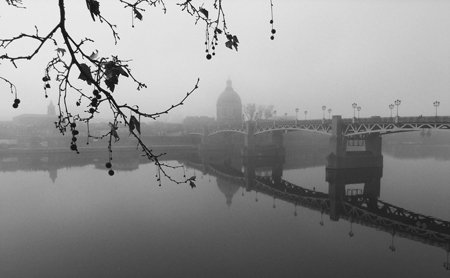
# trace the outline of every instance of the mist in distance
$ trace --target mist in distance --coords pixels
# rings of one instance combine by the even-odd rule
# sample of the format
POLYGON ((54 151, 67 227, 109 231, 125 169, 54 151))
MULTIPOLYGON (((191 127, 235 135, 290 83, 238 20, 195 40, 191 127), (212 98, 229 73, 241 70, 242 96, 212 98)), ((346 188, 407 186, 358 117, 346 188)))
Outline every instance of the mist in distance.
MULTIPOLYGON (((204 25, 194 25, 195 19, 180 11, 174 3, 167 3, 167 15, 158 8, 147 8, 142 21, 135 21, 135 27, 131 28, 131 19, 127 10, 116 4, 102 3, 102 13, 117 25, 121 39, 116 46, 108 26, 92 20, 83 3, 67 2, 67 26, 77 34, 76 41, 89 36, 96 42, 89 45, 92 51, 99 50, 99 56, 117 55, 122 59, 129 59, 133 74, 149 87, 139 92, 130 80, 122 77, 114 94, 121 101, 131 104, 138 104, 141 109, 150 112, 162 111, 181 100, 200 78, 199 88, 185 103, 167 116, 161 117, 162 121, 180 121, 187 116, 204 116, 215 117, 217 98, 225 89, 228 78, 232 80, 234 90, 240 95, 243 104, 250 103, 275 106, 278 115, 295 116, 295 109, 308 112, 308 119, 322 118, 322 105, 332 110, 331 115, 353 116, 352 102, 361 107, 360 117, 390 116, 389 105, 400 99, 399 116, 433 116, 435 112, 434 101, 439 101, 438 115, 449 115, 450 99, 448 92, 450 88, 450 20, 448 13, 450 2, 441 0, 431 1, 331 1, 321 0, 316 1, 274 1, 274 16, 275 40, 270 40, 270 4, 257 1, 231 1, 224 3, 228 31, 238 36, 240 43, 238 52, 226 49, 224 38, 220 37, 215 56, 210 60, 206 60, 204 25)), ((12 108, 13 98, 6 83, 0 83, 4 100, 0 105, 0 120, 8 120, 17 115, 29 113, 44 114, 51 99, 57 105, 57 83, 52 80, 49 98, 45 99, 42 80, 46 63, 55 55, 55 45, 47 44, 32 61, 20 61, 17 69, 3 61, 0 74, 16 84, 21 104, 17 110, 12 108)), ((9 26, 2 29, 2 38, 12 37, 22 33, 34 33, 34 25, 38 26, 40 35, 49 32, 58 21, 57 5, 44 5, 43 1, 26 2, 27 9, 9 8, 3 0, 0 4, 0 26, 9 26)), ((28 44, 17 44, 7 53, 28 53, 35 47, 28 44)), ((72 82, 87 92, 93 89, 77 79, 78 73, 73 71, 72 82)), ((109 115, 105 109, 97 118, 108 119, 109 115)), ((75 110, 76 97, 72 103, 75 110)))

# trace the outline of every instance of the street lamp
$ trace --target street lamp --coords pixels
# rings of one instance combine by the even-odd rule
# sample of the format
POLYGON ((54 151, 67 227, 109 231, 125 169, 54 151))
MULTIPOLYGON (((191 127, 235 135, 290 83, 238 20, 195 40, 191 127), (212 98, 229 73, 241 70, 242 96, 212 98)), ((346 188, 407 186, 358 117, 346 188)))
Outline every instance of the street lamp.
POLYGON ((297 125, 298 117, 299 108, 297 108, 295 109, 296 115, 296 123, 297 125))
POLYGON ((392 118, 392 109, 394 108, 394 104, 390 104, 389 107, 390 111, 391 109, 391 113, 390 117, 392 118))
POLYGON ((354 114, 353 118, 355 118, 355 110, 357 106, 357 105, 358 104, 354 103, 353 102, 352 107, 354 110, 354 114))
POLYGON ((305 117, 305 121, 307 117, 307 113, 309 112, 305 111, 304 110, 305 117))
POLYGON ((360 117, 360 113, 361 107, 359 106, 357 107, 358 115, 358 120, 360 117))
POLYGON ((401 105, 401 100, 398 99, 394 102, 397 107, 397 118, 398 116, 398 110, 400 103, 401 105))
POLYGON ((284 114, 285 118, 285 122, 287 119, 287 113, 284 114))
POLYGON ((323 119, 325 119, 325 114, 326 106, 322 106, 323 114, 323 119))
POLYGON ((274 126, 276 121, 275 118, 276 120, 276 115, 277 111, 275 109, 273 113, 274 117, 273 115, 274 121, 274 126))
POLYGON ((433 104, 436 109, 436 113, 435 115, 437 118, 437 109, 440 104, 440 102, 439 101, 435 101, 433 104))
POLYGON ((331 119, 331 115, 332 109, 328 109, 329 117, 329 119, 331 119))

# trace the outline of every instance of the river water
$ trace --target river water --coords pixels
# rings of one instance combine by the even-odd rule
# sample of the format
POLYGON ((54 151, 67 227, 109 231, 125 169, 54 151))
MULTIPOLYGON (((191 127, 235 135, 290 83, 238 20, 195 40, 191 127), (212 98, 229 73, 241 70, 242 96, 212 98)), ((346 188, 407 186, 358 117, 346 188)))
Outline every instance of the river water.
MULTIPOLYGON (((165 162, 170 165, 185 165, 186 176, 196 176, 196 189, 184 184, 178 185, 163 179, 161 187, 157 185, 155 164, 126 161, 116 167, 114 177, 109 177, 104 167, 106 153, 85 160, 63 161, 44 155, 37 155, 30 159, 11 155, 2 157, 0 177, 0 277, 430 277, 450 277, 450 272, 443 267, 448 255, 446 249, 409 238, 393 235, 383 230, 341 219, 333 222, 327 213, 297 205, 254 190, 247 190, 244 182, 203 170, 186 155, 165 162)), ((443 220, 450 221, 450 160, 431 157, 400 157, 392 151, 385 153, 379 199, 404 209, 443 220)), ((325 177, 325 158, 314 156, 304 156, 296 150, 288 151, 283 166, 282 178, 303 188, 328 193, 328 184, 325 177)), ((271 176, 272 167, 266 166, 256 169, 256 176, 271 176)), ((181 179, 184 174, 182 167, 169 171, 173 177, 181 179)), ((227 165, 242 170, 239 158, 231 158, 227 165)), ((346 188, 363 189, 363 185, 353 184, 346 188)))

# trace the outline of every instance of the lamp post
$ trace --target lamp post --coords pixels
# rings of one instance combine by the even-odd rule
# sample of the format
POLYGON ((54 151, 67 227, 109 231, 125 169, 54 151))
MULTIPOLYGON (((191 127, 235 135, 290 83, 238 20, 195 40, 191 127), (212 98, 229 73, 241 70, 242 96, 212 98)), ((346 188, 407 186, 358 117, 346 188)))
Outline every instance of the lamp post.
POLYGON ((295 109, 296 115, 296 120, 295 124, 297 125, 298 117, 299 108, 297 108, 295 109))
POLYGON ((397 107, 397 113, 395 121, 397 123, 399 122, 399 118, 398 113, 399 105, 401 104, 401 100, 397 99, 397 101, 396 99, 394 103, 397 107))
POLYGON ((325 119, 325 114, 326 106, 322 106, 323 114, 323 119, 325 119))
POLYGON ((274 126, 276 122, 276 115, 277 111, 275 109, 273 113, 274 117, 273 115, 274 121, 274 126))
POLYGON ((287 119, 287 115, 286 111, 284 115, 285 117, 285 122, 287 119))
POLYGON ((398 110, 400 103, 401 105, 401 100, 398 99, 394 102, 397 107, 397 115, 396 115, 398 118, 398 110))
POLYGON ((390 117, 392 118, 393 116, 392 115, 392 111, 394 107, 394 104, 391 104, 390 103, 389 108, 391 111, 390 117))
POLYGON ((361 107, 359 106, 357 107, 358 115, 358 120, 360 117, 360 113, 361 107))
POLYGON ((307 118, 307 113, 309 112, 305 111, 304 110, 305 117, 305 121, 307 118))
POLYGON ((356 117, 355 116, 356 110, 355 110, 357 106, 357 105, 358 104, 354 103, 353 102, 352 107, 354 111, 353 120, 352 118, 352 123, 355 123, 356 121, 356 117))
POLYGON ((440 102, 439 101, 435 101, 433 104, 436 109, 435 117, 437 117, 437 109, 440 104, 440 102))
POLYGON ((332 109, 328 109, 329 117, 329 119, 331 119, 331 115, 332 109))

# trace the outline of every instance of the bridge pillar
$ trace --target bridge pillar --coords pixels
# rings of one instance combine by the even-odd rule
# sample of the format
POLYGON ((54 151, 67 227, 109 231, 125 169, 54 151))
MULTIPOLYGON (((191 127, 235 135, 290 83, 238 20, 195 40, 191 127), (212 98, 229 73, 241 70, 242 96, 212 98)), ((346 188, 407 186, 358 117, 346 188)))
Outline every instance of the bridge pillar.
POLYGON ((340 213, 340 207, 341 209, 343 199, 345 195, 345 183, 339 178, 337 178, 337 179, 331 182, 329 182, 329 190, 328 195, 329 193, 330 207, 330 220, 334 221, 338 221, 340 217, 339 215, 340 213))
POLYGON ((202 173, 203 175, 207 175, 209 173, 209 169, 210 159, 208 155, 204 155, 201 157, 202 167, 202 173))
POLYGON ((327 157, 328 163, 327 167, 332 168, 339 168, 345 166, 346 149, 347 143, 347 139, 343 136, 342 131, 342 119, 340 115, 334 115, 332 119, 332 135, 330 139, 329 149, 331 153, 327 157))
POLYGON ((373 166, 376 167, 381 167, 383 166, 382 145, 382 139, 380 135, 378 134, 370 134, 365 140, 365 150, 370 152, 372 154, 373 158, 373 166))
POLYGON ((283 175, 283 171, 284 157, 282 156, 277 156, 274 160, 275 164, 272 167, 272 178, 275 184, 281 184, 281 180, 283 175))
POLYGON ((366 151, 370 151, 371 152, 373 156, 381 156, 382 154, 382 139, 380 135, 378 134, 371 134, 366 138, 365 139, 365 147, 366 151))
POLYGON ((271 137, 272 143, 274 144, 276 151, 275 149, 275 154, 278 155, 285 155, 285 150, 283 140, 283 131, 275 131, 271 133, 271 137))
POLYGON ((244 141, 244 146, 242 149, 241 154, 244 156, 250 156, 255 155, 255 137, 254 139, 255 122, 253 121, 247 121, 246 124, 246 131, 244 141))
POLYGON ((224 142, 226 150, 227 149, 228 149, 232 148, 233 144, 232 139, 232 134, 229 132, 225 133, 223 133, 224 142))
POLYGON ((380 197, 381 181, 380 183, 381 178, 374 177, 371 181, 364 183, 364 195, 367 199, 368 207, 370 210, 375 209, 377 209, 378 201, 379 195, 380 197))
POLYGON ((207 145, 209 142, 209 127, 207 126, 203 126, 202 135, 202 144, 203 144, 207 145))
POLYGON ((243 159, 244 173, 245 181, 246 191, 249 192, 252 190, 255 176, 255 170, 256 168, 254 159, 256 159, 253 157, 247 157, 243 159))
POLYGON ((276 148, 280 148, 283 147, 283 131, 275 131, 271 133, 272 141, 276 148))

